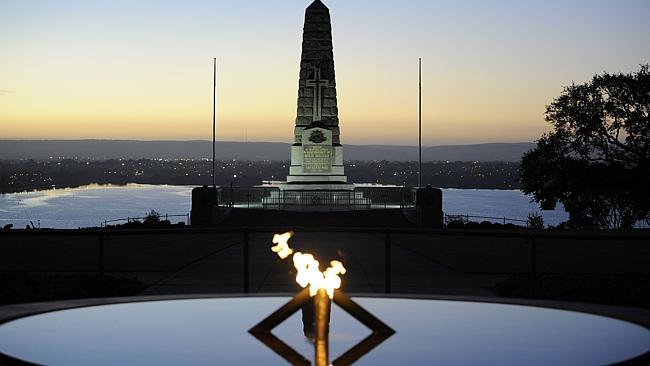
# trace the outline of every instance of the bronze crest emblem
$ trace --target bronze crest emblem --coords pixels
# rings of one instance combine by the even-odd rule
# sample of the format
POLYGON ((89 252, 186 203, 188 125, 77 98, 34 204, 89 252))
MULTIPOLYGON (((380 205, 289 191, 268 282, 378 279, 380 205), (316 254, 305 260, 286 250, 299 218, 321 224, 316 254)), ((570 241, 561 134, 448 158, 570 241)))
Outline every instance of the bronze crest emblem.
POLYGON ((327 141, 327 139, 323 132, 320 130, 316 130, 312 132, 308 140, 314 143, 319 144, 323 142, 327 141))

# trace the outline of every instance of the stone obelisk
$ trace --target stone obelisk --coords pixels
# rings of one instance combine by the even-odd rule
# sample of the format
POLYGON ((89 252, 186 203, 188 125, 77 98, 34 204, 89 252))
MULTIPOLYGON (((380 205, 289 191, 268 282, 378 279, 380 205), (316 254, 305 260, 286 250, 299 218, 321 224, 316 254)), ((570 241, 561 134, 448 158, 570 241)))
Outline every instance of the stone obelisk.
POLYGON ((302 52, 300 66, 297 115, 294 134, 294 143, 291 150, 291 166, 285 189, 310 189, 315 190, 352 189, 352 185, 347 184, 347 178, 344 173, 342 147, 340 143, 340 135, 331 25, 329 9, 319 0, 315 0, 306 10, 303 34, 302 52))

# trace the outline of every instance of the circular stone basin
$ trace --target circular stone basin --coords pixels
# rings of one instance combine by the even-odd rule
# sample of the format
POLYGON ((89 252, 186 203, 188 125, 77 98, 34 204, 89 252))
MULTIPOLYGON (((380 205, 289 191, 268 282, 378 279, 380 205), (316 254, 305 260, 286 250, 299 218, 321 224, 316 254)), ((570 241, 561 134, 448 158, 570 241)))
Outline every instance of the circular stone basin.
MULTIPOLYGON (((50 312, 18 319, 0 325, 0 352, 15 358, 38 364, 55 365, 285 365, 286 361, 248 333, 249 329, 288 301, 288 297, 247 297, 158 301, 95 306, 50 312)), ((382 298, 353 298, 358 303, 394 329, 396 333, 360 359, 358 365, 434 364, 447 365, 599 365, 616 363, 636 357, 650 351, 650 330, 635 324, 611 318, 570 311, 517 305, 437 300, 382 298)), ((330 360, 334 359, 369 335, 370 331, 337 306, 333 304, 331 317, 330 360)), ((313 360, 313 346, 303 335, 300 311, 272 331, 275 335, 308 359, 313 360)))

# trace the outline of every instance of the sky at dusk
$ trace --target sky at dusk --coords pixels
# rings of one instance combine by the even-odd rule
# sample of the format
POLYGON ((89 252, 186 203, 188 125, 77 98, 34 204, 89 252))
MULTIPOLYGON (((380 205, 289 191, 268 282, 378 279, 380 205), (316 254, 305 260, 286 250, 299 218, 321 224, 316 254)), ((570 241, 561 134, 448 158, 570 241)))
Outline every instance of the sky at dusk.
MULTIPOLYGON (((309 1, 285 0, 158 0, 154 1, 114 0, 0 0, 0 139, 104 139, 187 140, 211 138, 212 56, 219 59, 219 102, 217 136, 219 140, 292 142, 304 11, 309 1)), ((583 82, 600 72, 629 72, 650 61, 650 0, 551 0, 537 1, 503 0, 484 1, 432 0, 324 0, 332 15, 342 143, 364 144, 417 144, 417 58, 423 57, 424 143, 428 145, 466 143, 532 141, 549 128, 543 118, 545 107, 570 82, 583 82)))

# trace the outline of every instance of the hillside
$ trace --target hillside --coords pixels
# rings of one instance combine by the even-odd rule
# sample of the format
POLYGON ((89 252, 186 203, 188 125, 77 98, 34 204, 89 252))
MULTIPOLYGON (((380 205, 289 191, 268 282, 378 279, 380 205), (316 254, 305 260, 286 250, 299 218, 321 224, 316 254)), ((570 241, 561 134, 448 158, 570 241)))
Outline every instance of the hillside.
MULTIPOLYGON (((138 141, 116 140, 0 140, 0 159, 46 159, 50 157, 59 157, 89 159, 111 159, 115 158, 134 159, 144 158, 155 159, 198 159, 211 157, 212 151, 210 141, 138 141)), ((490 143, 488 144, 433 146, 423 148, 423 161, 519 161, 523 153, 533 148, 534 143, 490 143)), ((223 160, 290 160, 290 145, 283 143, 253 142, 218 142, 216 146, 216 158, 223 160)), ((344 145, 344 156, 347 161, 359 160, 366 161, 380 160, 399 161, 417 161, 417 146, 367 145, 344 145)))

